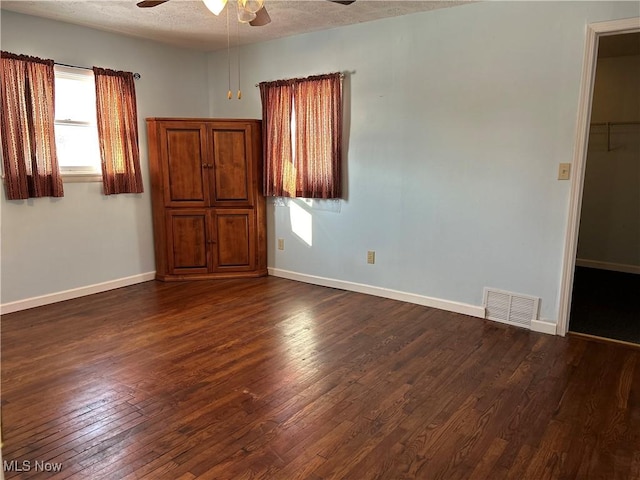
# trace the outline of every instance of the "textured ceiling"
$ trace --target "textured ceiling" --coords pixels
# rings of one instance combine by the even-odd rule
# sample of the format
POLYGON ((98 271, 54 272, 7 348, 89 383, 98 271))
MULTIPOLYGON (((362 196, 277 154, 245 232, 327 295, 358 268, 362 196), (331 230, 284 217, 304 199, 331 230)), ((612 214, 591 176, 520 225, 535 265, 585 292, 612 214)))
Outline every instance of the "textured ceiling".
POLYGON ((272 20, 271 24, 261 27, 254 27, 236 22, 234 1, 230 2, 218 18, 209 12, 200 0, 173 0, 153 8, 138 8, 135 0, 77 0, 11 1, 1 0, 0 7, 5 10, 42 17, 117 33, 154 40, 177 46, 207 51, 227 48, 226 12, 231 11, 231 35, 233 44, 246 44, 384 18, 461 5, 469 1, 429 1, 359 0, 348 6, 321 0, 265 0, 265 4, 272 20))

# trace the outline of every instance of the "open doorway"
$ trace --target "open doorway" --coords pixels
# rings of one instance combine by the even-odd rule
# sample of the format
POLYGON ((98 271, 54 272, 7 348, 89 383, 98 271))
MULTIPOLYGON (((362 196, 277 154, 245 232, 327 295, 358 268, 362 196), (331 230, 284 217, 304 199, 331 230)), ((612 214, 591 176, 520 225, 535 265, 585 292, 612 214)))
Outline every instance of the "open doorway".
POLYGON ((561 280, 558 307, 559 307, 556 333, 563 336, 568 332, 575 271, 584 177, 590 128, 591 104, 597 60, 597 54, 599 41, 606 36, 640 32, 640 17, 629 18, 589 24, 586 30, 585 49, 578 109, 577 126, 572 167, 571 185, 561 280))
POLYGON ((600 337, 640 344, 640 32, 603 36, 599 38, 591 107, 591 119, 588 132, 582 198, 569 323, 569 331, 600 337))

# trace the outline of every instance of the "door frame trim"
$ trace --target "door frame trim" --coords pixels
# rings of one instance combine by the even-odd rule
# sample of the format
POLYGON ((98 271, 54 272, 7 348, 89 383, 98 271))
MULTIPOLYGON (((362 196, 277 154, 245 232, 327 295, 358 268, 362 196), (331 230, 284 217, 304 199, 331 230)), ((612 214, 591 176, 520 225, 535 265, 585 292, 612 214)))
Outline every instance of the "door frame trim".
POLYGON ((597 61, 598 42, 601 36, 631 33, 640 31, 640 17, 587 24, 585 50, 581 83, 574 149, 570 198, 565 243, 559 301, 559 312, 556 333, 563 336, 567 333, 568 329, 572 295, 582 201, 591 112, 593 91, 597 61))

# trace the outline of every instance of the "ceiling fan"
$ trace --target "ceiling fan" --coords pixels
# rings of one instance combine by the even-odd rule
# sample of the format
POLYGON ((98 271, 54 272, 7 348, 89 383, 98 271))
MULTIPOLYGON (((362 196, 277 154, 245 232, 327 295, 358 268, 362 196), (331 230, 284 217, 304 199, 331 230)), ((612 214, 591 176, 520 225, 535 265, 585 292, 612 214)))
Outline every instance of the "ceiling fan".
MULTIPOLYGON (((238 20, 243 23, 248 23, 252 26, 262 26, 270 23, 271 19, 264 5, 264 0, 238 0, 238 20)), ((225 7, 227 0, 202 0, 209 10, 217 16, 225 7)), ((137 6, 141 8, 148 8, 158 6, 170 0, 144 0, 138 2, 137 6)), ((338 3, 344 5, 350 5, 357 0, 327 0, 334 3, 338 3)))

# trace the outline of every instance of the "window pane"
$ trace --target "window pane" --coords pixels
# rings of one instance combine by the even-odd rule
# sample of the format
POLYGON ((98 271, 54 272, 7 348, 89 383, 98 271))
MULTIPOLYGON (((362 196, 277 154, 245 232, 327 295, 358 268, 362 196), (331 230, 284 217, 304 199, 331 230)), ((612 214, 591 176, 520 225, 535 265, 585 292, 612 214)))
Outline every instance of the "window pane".
POLYGON ((56 146, 57 150, 59 164, 61 168, 68 167, 84 167, 100 172, 100 158, 97 128, 96 126, 55 125, 56 146))
POLYGON ((56 76, 55 83, 55 116, 56 120, 65 120, 82 121, 96 124, 95 87, 92 77, 86 77, 80 80, 56 76))

